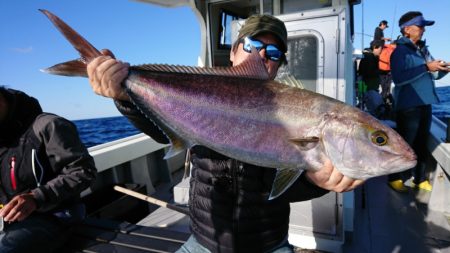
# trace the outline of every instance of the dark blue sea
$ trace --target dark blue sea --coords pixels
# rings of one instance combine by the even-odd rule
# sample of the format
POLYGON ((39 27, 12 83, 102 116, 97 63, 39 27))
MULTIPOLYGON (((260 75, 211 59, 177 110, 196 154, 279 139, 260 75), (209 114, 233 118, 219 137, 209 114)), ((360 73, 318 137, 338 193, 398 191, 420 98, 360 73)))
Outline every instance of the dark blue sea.
MULTIPOLYGON (((122 116, 114 117, 91 119, 73 121, 77 127, 83 143, 88 147, 90 147, 108 142, 140 133, 126 118, 122 116)), ((445 122, 450 118, 450 86, 442 87, 437 88, 437 92, 440 99, 441 103, 437 105, 433 105, 433 114, 445 122)))
POLYGON ((77 127, 81 138, 86 147, 90 147, 108 142, 140 133, 140 131, 133 126, 124 116, 119 116, 115 117, 99 118, 94 119, 78 120, 73 121, 77 127))
POLYGON ((433 114, 445 122, 450 118, 450 86, 447 86, 443 87, 438 87, 437 90, 438 95, 440 99, 440 103, 435 105, 433 105, 433 114))

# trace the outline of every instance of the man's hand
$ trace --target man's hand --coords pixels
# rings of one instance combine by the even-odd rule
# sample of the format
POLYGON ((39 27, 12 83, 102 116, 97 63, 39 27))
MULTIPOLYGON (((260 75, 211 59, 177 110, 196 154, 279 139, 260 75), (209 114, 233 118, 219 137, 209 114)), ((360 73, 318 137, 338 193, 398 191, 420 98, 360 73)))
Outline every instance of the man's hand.
POLYGON ((430 61, 426 63, 427 67, 428 70, 432 72, 439 71, 445 71, 449 72, 450 71, 449 64, 441 60, 433 60, 435 61, 430 61))
POLYGON ((324 165, 322 169, 315 171, 310 170, 306 171, 306 177, 309 181, 322 188, 328 190, 336 192, 344 192, 353 190, 364 182, 363 180, 356 180, 345 176, 341 173, 332 165, 330 160, 327 160, 324 165))
POLYGON ((91 61, 87 66, 87 71, 90 83, 93 90, 96 94, 115 99, 116 100, 129 101, 129 98, 125 91, 122 87, 121 84, 128 74, 129 64, 116 60, 113 55, 109 50, 102 50, 103 56, 100 56, 91 61))
POLYGON ((13 199, 0 210, 0 216, 4 218, 4 221, 8 222, 21 221, 27 217, 33 212, 37 209, 37 205, 32 193, 26 193, 14 197, 13 199))

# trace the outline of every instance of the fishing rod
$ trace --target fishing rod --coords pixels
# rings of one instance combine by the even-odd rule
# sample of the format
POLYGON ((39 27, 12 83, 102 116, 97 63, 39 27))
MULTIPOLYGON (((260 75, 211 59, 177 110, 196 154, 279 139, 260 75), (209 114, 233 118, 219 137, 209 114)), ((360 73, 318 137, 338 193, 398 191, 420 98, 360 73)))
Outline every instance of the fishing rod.
POLYGON ((189 215, 189 210, 186 208, 173 204, 168 203, 164 201, 151 197, 129 189, 119 186, 115 185, 117 186, 112 187, 117 191, 136 198, 146 201, 150 203, 176 211, 186 215, 189 215))

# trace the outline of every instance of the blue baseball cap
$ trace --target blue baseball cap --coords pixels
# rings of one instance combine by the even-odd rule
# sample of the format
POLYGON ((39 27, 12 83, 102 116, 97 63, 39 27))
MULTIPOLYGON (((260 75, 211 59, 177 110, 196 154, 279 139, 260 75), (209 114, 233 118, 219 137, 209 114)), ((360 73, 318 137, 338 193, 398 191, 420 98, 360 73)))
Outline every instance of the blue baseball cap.
POLYGON ((435 21, 429 20, 425 20, 423 16, 421 15, 419 15, 401 24, 400 23, 400 28, 405 28, 403 27, 415 25, 421 27, 434 25, 435 21))

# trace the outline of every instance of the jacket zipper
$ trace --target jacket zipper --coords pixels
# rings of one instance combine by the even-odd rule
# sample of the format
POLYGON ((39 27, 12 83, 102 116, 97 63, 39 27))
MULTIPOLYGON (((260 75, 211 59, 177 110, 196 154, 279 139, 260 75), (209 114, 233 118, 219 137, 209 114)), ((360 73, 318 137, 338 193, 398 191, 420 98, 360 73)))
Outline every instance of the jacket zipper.
MULTIPOLYGON (((239 207, 238 204, 239 196, 238 177, 242 174, 243 164, 235 160, 234 161, 234 166, 232 166, 232 171, 231 169, 232 175, 233 191, 235 199, 235 203, 233 211, 233 221, 234 219, 233 225, 234 223, 233 233, 234 235, 238 235, 239 225, 239 220, 237 216, 237 211, 239 207)), ((234 239, 235 244, 236 243, 236 239, 234 239)))
POLYGON ((17 187, 16 179, 15 174, 16 157, 14 156, 12 156, 10 160, 10 177, 12 189, 15 191, 17 187))
POLYGON ((237 187, 236 170, 238 163, 236 160, 233 160, 233 165, 232 163, 231 169, 232 183, 234 200, 233 213, 233 239, 233 251, 235 251, 236 244, 236 240, 238 233, 238 228, 237 221, 238 223, 237 215, 237 211, 238 207, 237 202, 238 202, 237 191, 237 187))

